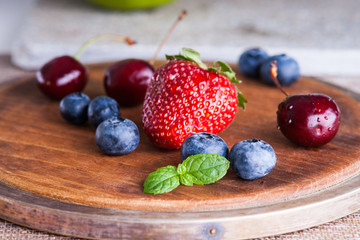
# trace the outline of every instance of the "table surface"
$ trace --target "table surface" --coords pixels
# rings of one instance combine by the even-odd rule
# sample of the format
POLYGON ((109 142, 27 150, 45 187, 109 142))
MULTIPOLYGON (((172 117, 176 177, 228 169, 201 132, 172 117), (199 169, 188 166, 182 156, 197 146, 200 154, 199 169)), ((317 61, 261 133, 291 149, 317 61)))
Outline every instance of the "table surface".
MULTIPOLYGON (((359 211, 352 214, 329 223, 303 230, 278 236, 267 237, 261 239, 338 239, 360 239, 360 211, 359 211)), ((30 229, 2 220, 0 220, 0 239, 74 239, 69 237, 65 237, 30 229)), ((1 74, 0 79, 0 84, 6 82, 13 81, 19 78, 30 77, 34 76, 34 71, 26 71, 16 67, 11 64, 10 56, 6 55, 0 55, 0 70, 1 74)), ((323 79, 323 80, 340 85, 345 88, 351 88, 359 93, 359 83, 354 85, 356 78, 352 78, 330 77, 327 79, 323 79)))
POLYGON ((85 41, 94 36, 104 34, 118 34, 132 37, 138 43, 130 47, 116 41, 100 41, 86 49, 80 59, 84 62, 93 62, 117 60, 129 57, 151 59, 160 41, 183 8, 189 12, 172 34, 158 56, 158 60, 164 58, 166 54, 177 54, 183 46, 195 49, 201 53, 202 58, 211 61, 219 60, 227 62, 235 62, 244 49, 252 47, 262 47, 271 55, 283 53, 293 57, 299 62, 302 72, 307 76, 341 74, 345 76, 360 76, 360 46, 360 16, 358 12, 360 1, 354 0, 335 1, 319 0, 315 2, 311 0, 292 1, 280 0, 229 0, 225 1, 191 0, 178 0, 168 5, 147 11, 137 11, 121 12, 97 8, 83 0, 37 0, 16 39, 11 52, 13 62, 22 68, 35 69, 55 56, 66 54, 74 54, 85 41))

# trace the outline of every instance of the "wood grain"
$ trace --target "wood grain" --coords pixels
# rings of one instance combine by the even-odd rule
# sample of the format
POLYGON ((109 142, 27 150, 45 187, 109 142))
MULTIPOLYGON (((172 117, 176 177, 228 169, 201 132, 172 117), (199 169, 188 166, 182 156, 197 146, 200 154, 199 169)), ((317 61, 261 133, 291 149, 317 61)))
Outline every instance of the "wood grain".
MULTIPOLYGON (((125 210, 175 212, 210 211, 264 206, 270 203, 278 203, 297 198, 329 188, 355 176, 360 171, 360 106, 355 100, 335 88, 310 78, 302 77, 299 82, 286 89, 290 93, 298 93, 321 92, 333 97, 338 104, 342 113, 342 121, 338 134, 332 142, 320 148, 305 148, 293 145, 284 138, 276 127, 276 114, 277 104, 285 98, 277 89, 265 86, 253 80, 244 79, 239 87, 249 101, 246 111, 239 111, 235 119, 227 129, 219 134, 230 147, 239 141, 256 137, 264 140, 272 145, 276 152, 278 160, 276 167, 267 177, 251 181, 240 180, 230 169, 226 176, 215 184, 189 187, 181 186, 172 192, 159 195, 144 194, 142 185, 148 174, 160 167, 168 165, 176 165, 180 163, 179 151, 167 151, 155 148, 141 130, 141 141, 139 146, 132 154, 116 157, 104 156, 94 143, 94 129, 88 124, 81 126, 73 126, 65 122, 59 114, 58 102, 49 100, 38 91, 34 79, 23 79, 4 86, 0 89, 0 181, 15 188, 40 196, 73 204, 81 204, 87 206, 125 210)), ((107 64, 89 66, 90 80, 85 92, 92 98, 103 94, 102 77, 107 64)), ((141 128, 141 107, 122 109, 122 116, 132 119, 141 128)))
POLYGON ((31 228, 64 235, 86 238, 107 239, 197 239, 219 239, 226 240, 255 238, 281 234, 306 228, 325 223, 352 213, 360 209, 360 175, 328 189, 293 200, 251 208, 244 208, 227 210, 184 212, 156 212, 123 210, 107 208, 100 208, 63 202, 43 197, 0 183, 0 218, 31 228))

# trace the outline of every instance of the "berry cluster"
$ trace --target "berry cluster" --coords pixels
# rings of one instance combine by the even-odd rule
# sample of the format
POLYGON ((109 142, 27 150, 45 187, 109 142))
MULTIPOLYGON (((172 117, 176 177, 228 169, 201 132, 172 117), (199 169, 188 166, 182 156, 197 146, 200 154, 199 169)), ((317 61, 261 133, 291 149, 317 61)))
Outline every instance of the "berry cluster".
MULTIPOLYGON (((154 67, 144 60, 132 59, 128 59, 116 62, 107 69, 104 76, 104 85, 107 95, 117 100, 120 105, 128 107, 141 104, 144 99, 146 89, 154 72, 154 67)), ((46 63, 37 73, 37 84, 39 88, 44 94, 53 99, 59 100, 71 93, 76 92, 82 92, 86 85, 88 77, 86 67, 73 57, 69 56, 60 56, 46 63)))
MULTIPOLYGON (((141 104, 144 99, 146 89, 154 72, 154 68, 147 62, 142 60, 132 59, 124 60, 116 62, 107 69, 104 76, 104 86, 108 96, 99 96, 90 101, 90 99, 86 94, 82 93, 86 85, 88 76, 85 66, 78 61, 76 57, 66 56, 60 56, 46 63, 36 74, 38 87, 44 94, 53 99, 60 100, 60 112, 62 117, 71 124, 83 124, 88 120, 96 128, 95 141, 102 152, 109 155, 123 155, 132 152, 138 145, 140 140, 138 127, 130 120, 120 117, 120 109, 119 105, 129 107, 141 104)), ((123 39, 130 45, 134 43, 130 38, 123 39)))
POLYGON ((297 61, 293 58, 285 54, 280 54, 272 56, 269 56, 267 52, 260 48, 251 48, 241 53, 238 63, 239 68, 242 74, 247 77, 260 79, 264 84, 275 86, 274 82, 271 76, 270 69, 270 65, 273 61, 277 61, 278 67, 278 74, 277 78, 281 86, 286 86, 290 85, 294 83, 299 79, 300 75, 300 70, 297 61))
POLYGON ((75 92, 64 97, 59 104, 61 116, 67 121, 72 124, 85 124, 88 120, 96 128, 95 141, 100 150, 105 154, 110 155, 122 155, 127 154, 135 150, 139 143, 140 139, 139 130, 135 123, 128 119, 121 117, 120 109, 118 103, 113 98, 106 96, 99 96, 91 100, 85 93, 75 92))
POLYGON ((284 90, 283 86, 287 86, 296 82, 300 76, 298 63, 293 58, 289 57, 285 54, 277 55, 269 57, 267 53, 263 50, 258 48, 251 48, 242 53, 239 59, 239 69, 244 75, 253 78, 260 77, 261 81, 269 85, 276 85, 287 97, 278 105, 277 116, 277 120, 278 128, 285 137, 296 144, 307 147, 319 147, 331 141, 335 136, 339 128, 340 122, 340 111, 335 101, 329 96, 322 94, 302 94, 290 95, 284 90))
MULTIPOLYGON (((53 99, 60 100, 60 111, 63 118, 73 124, 82 124, 89 120, 92 125, 97 128, 95 138, 97 144, 102 152, 109 155, 121 155, 126 154, 134 150, 139 143, 139 132, 138 128, 131 120, 125 119, 120 117, 120 109, 119 105, 125 107, 130 107, 138 105, 144 101, 145 93, 148 87, 150 80, 154 74, 154 66, 146 61, 138 59, 127 59, 113 63, 105 72, 103 81, 107 96, 100 96, 90 101, 89 97, 82 92, 86 85, 88 76, 86 68, 77 59, 87 46, 97 41, 104 39, 112 39, 119 40, 131 45, 135 43, 131 38, 114 35, 101 35, 88 40, 82 45, 74 57, 68 56, 60 56, 44 64, 37 72, 36 76, 38 87, 44 94, 53 99)), ((161 47, 179 21, 187 14, 183 10, 170 29, 151 62, 154 63, 157 55, 161 47)))
POLYGON ((230 166, 235 173, 237 175, 241 178, 247 180, 251 180, 263 177, 272 171, 276 163, 276 155, 274 149, 267 142, 254 138, 255 139, 244 140, 237 143, 231 148, 230 153, 228 146, 222 138, 214 134, 200 132, 202 133, 196 133, 187 137, 182 146, 180 153, 182 161, 190 156, 203 153, 210 154, 217 154, 229 160, 230 162, 230 166))

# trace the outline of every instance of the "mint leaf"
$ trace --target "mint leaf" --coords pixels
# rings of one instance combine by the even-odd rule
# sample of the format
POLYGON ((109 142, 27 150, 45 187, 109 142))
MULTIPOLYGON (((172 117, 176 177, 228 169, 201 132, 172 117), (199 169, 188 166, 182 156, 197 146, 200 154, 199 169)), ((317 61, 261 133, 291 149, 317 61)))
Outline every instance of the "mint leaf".
POLYGON ((186 186, 193 186, 194 181, 192 175, 188 174, 185 173, 185 174, 180 175, 180 180, 181 184, 185 185, 186 186))
POLYGON ((191 175, 190 175, 186 173, 187 169, 186 169, 185 165, 180 163, 178 166, 177 171, 177 172, 179 175, 180 179, 180 183, 186 186, 191 186, 193 185, 193 181, 191 175))
POLYGON ((144 183, 144 192, 156 194, 170 192, 181 184, 188 186, 193 186, 193 184, 203 185, 213 183, 222 178, 226 174, 230 164, 227 159, 217 154, 207 154, 203 153, 201 154, 193 155, 189 157, 176 167, 172 166, 168 166, 160 168, 149 174, 144 183))
POLYGON ((146 193, 150 193, 157 194, 169 192, 171 191, 180 185, 180 183, 179 176, 177 172, 177 168, 173 166, 165 166, 167 167, 162 167, 151 173, 149 175, 145 181, 144 184, 144 192, 146 193))
POLYGON ((179 164, 177 168, 177 173, 180 175, 185 174, 187 170, 185 166, 183 164, 179 164))
POLYGON ((207 184, 213 183, 222 178, 226 174, 230 164, 227 159, 217 154, 196 154, 198 155, 193 155, 184 160, 182 164, 186 167, 187 170, 185 175, 190 175, 191 177, 186 176, 186 179, 192 180, 194 184, 202 185, 207 184))
POLYGON ((177 172, 179 175, 180 179, 180 183, 187 186, 193 186, 193 181, 191 175, 187 174, 187 170, 185 166, 186 165, 180 164, 179 164, 177 168, 177 172))

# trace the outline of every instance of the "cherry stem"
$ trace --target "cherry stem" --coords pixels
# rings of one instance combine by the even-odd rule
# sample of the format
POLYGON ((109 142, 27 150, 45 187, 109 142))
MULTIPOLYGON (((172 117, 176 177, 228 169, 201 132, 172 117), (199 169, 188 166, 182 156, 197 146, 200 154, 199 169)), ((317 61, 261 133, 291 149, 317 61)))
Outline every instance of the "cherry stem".
POLYGON ((73 58, 78 59, 80 56, 88 46, 98 41, 103 40, 112 40, 121 41, 127 43, 128 45, 132 45, 136 43, 135 41, 128 37, 121 36, 117 35, 113 35, 107 34, 109 35, 102 35, 96 36, 86 41, 79 49, 75 54, 73 58))
POLYGON ((179 15, 178 17, 173 24, 161 42, 158 47, 153 57, 150 61, 150 64, 153 65, 155 65, 154 64, 161 49, 167 41, 173 31, 179 22, 184 18, 187 13, 186 10, 183 10, 179 15))
POLYGON ((270 63, 270 73, 271 77, 275 84, 286 96, 287 98, 289 95, 280 84, 277 78, 278 72, 278 67, 277 62, 275 59, 274 61, 270 63))

